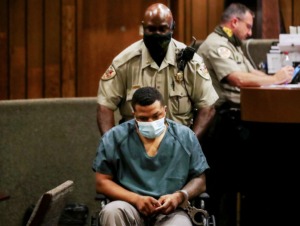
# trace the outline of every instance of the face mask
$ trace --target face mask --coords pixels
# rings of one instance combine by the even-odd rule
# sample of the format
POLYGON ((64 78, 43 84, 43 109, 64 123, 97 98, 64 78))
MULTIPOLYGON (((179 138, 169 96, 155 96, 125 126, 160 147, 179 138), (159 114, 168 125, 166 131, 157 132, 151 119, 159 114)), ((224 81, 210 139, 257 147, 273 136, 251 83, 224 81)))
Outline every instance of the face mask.
POLYGON ((163 35, 161 34, 144 34, 143 40, 152 57, 157 57, 163 55, 165 55, 166 52, 172 36, 172 32, 170 32, 168 33, 163 35))
POLYGON ((142 122, 136 121, 138 126, 139 131, 142 135, 142 136, 146 137, 150 139, 153 139, 157 137, 161 134, 162 134, 165 128, 165 119, 164 117, 160 119, 155 121, 149 122, 142 122))

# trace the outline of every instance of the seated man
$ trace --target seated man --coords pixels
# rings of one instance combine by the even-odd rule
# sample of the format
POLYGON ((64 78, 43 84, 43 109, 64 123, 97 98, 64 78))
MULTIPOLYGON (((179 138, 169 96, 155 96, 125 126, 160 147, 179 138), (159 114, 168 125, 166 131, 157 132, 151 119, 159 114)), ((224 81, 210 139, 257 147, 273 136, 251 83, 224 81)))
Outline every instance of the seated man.
POLYGON ((221 22, 209 36, 204 41, 200 46, 197 53, 202 57, 212 79, 213 85, 220 97, 216 104, 216 108, 239 107, 240 103, 240 88, 245 87, 255 87, 278 84, 286 84, 291 82, 294 69, 292 66, 286 66, 281 69, 271 76, 266 74, 261 71, 254 69, 250 62, 244 54, 241 47, 242 41, 250 37, 252 33, 253 20, 255 15, 249 8, 242 4, 238 3, 232 3, 226 8, 221 17, 221 22))
MULTIPOLYGON (((294 68, 290 66, 285 66, 272 76, 254 69, 250 62, 244 54, 241 47, 242 41, 246 39, 252 35, 253 20, 255 15, 249 8, 242 4, 238 3, 232 3, 226 8, 221 16, 220 24, 214 30, 204 41, 199 47, 198 52, 202 57, 212 79, 213 84, 220 98, 218 100, 216 104, 216 112, 213 123, 201 144, 210 163, 212 169, 207 181, 209 189, 208 193, 212 194, 215 211, 218 226, 228 226, 237 225, 239 217, 236 204, 239 200, 238 196, 241 192, 244 199, 253 200, 254 206, 257 212, 257 203, 262 201, 256 199, 257 195, 260 191, 255 194, 253 190, 261 187, 252 181, 253 175, 260 175, 260 169, 254 162, 258 160, 264 151, 258 152, 259 143, 254 142, 257 132, 253 129, 253 125, 241 120, 240 107, 240 102, 241 88, 246 87, 256 87, 275 84, 285 84, 291 82, 294 68), (257 159, 253 156, 259 156, 257 159)), ((249 219, 243 221, 248 223, 253 219, 253 212, 249 210, 249 219)), ((245 209, 252 209, 244 204, 240 204, 243 206, 242 214, 245 214, 245 209)))
POLYGON ((205 172, 209 167, 196 136, 190 128, 165 118, 166 114, 166 108, 161 93, 153 87, 144 87, 138 89, 134 94, 132 100, 132 106, 134 118, 114 127, 105 133, 101 139, 93 165, 96 178, 96 191, 108 197, 112 201, 104 207, 100 213, 99 222, 102 226, 129 225, 161 225, 184 226, 193 225, 187 213, 177 207, 187 199, 193 199, 206 190, 206 181, 205 172))

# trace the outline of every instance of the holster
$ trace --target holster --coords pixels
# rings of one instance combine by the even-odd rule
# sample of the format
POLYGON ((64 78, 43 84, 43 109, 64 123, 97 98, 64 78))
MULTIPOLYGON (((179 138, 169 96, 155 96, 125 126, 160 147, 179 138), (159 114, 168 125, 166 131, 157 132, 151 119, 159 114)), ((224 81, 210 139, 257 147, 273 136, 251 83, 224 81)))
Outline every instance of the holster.
POLYGON ((195 43, 196 45, 196 40, 193 36, 193 41, 191 45, 186 47, 186 48, 180 50, 180 51, 177 55, 177 64, 178 70, 183 72, 184 69, 188 61, 189 61, 193 58, 195 51, 196 53, 195 43))

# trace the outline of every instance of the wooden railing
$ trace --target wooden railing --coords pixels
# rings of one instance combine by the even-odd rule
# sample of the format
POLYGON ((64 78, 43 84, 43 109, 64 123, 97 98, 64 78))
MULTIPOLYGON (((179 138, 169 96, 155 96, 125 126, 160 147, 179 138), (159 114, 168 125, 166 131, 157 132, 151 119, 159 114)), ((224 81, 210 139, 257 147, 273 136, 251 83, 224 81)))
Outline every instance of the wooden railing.
MULTIPOLYGON (((150 0, 69 0, 0 0, 0 100, 13 99, 22 99, 56 97, 73 97, 96 96, 99 79, 108 67, 114 57, 122 50, 133 42, 141 38, 140 27, 144 11, 148 5, 158 1, 150 0)), ((169 6, 173 12, 176 25, 174 36, 178 40, 188 44, 192 41, 192 35, 201 41, 211 32, 218 23, 224 7, 224 0, 162 0, 161 2, 169 6)), ((260 13, 264 16, 268 11, 266 7, 276 5, 281 10, 284 20, 285 27, 292 25, 300 25, 300 14, 295 10, 300 8, 300 1, 292 0, 257 0, 264 5, 260 13)), ((272 35, 277 37, 261 36, 265 38, 278 38, 278 32, 272 35)), ((272 20, 264 19, 264 24, 272 20)), ((270 28, 275 26, 271 23, 270 28)))

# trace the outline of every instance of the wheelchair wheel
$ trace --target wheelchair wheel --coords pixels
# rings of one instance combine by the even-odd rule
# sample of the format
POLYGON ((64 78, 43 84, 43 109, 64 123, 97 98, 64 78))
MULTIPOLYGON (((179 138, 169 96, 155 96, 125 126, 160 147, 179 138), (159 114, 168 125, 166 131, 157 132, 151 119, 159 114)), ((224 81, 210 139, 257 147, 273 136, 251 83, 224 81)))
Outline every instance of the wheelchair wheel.
POLYGON ((201 213, 197 213, 194 217, 194 219, 192 221, 194 226, 216 226, 216 223, 215 216, 213 215, 206 217, 202 214, 201 213))
POLYGON ((91 216, 90 221, 90 226, 100 226, 99 223, 98 219, 99 217, 99 213, 100 209, 99 211, 95 211, 91 216))
POLYGON ((216 216, 213 215, 209 216, 207 223, 207 226, 216 226, 216 222, 215 217, 216 216))

